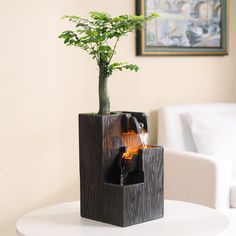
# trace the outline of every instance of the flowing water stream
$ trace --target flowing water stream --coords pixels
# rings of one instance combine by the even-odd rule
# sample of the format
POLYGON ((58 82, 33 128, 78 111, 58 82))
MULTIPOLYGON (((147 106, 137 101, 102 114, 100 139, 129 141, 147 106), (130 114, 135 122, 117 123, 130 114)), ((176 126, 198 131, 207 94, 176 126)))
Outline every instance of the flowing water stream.
POLYGON ((120 185, 124 185, 129 172, 126 167, 127 163, 131 161, 131 162, 136 160, 133 159, 138 155, 138 150, 141 149, 145 149, 147 146, 148 138, 148 134, 144 127, 144 124, 140 122, 139 125, 140 126, 139 133, 135 133, 134 131, 131 131, 127 133, 123 133, 122 137, 123 143, 127 148, 127 152, 123 153, 122 159, 123 159, 120 169, 121 170, 120 177, 120 185))

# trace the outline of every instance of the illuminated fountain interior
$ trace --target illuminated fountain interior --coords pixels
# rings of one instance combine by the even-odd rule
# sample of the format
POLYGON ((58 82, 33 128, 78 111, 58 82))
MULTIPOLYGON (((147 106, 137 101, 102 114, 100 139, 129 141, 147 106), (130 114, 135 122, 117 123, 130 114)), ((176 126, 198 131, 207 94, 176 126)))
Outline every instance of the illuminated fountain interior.
POLYGON ((143 154, 143 150, 153 148, 153 146, 147 144, 148 140, 148 135, 149 127, 147 117, 145 113, 122 112, 122 132, 121 137, 122 141, 122 145, 120 149, 118 157, 116 158, 112 168, 109 173, 109 174, 114 176, 114 172, 116 176, 115 181, 113 177, 112 181, 108 181, 116 184, 123 185, 128 185, 133 184, 140 183, 144 182, 143 163, 143 158, 145 158, 143 154))

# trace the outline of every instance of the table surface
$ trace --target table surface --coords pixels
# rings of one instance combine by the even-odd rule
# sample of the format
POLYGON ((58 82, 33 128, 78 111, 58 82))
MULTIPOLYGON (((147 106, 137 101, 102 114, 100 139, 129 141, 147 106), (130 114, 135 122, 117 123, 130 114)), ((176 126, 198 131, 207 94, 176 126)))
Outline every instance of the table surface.
POLYGON ((85 219, 80 217, 80 213, 79 202, 68 202, 39 209, 25 215, 17 221, 16 226, 17 235, 22 236, 86 236, 94 235, 99 236, 139 236, 150 235, 154 233, 159 236, 206 236, 225 235, 229 224, 228 218, 219 212, 213 209, 199 205, 179 201, 165 200, 164 210, 165 210, 164 218, 155 220, 132 226, 123 228, 91 220, 85 219))

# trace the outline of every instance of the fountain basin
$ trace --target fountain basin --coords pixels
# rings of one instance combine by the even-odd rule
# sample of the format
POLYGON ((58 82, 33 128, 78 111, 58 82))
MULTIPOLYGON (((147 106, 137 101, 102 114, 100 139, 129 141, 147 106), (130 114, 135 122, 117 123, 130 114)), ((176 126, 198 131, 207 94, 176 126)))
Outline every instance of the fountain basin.
POLYGON ((80 155, 80 185, 81 207, 81 216, 87 218, 124 227, 163 217, 164 202, 163 185, 163 148, 159 146, 146 145, 147 147, 138 150, 137 162, 134 167, 134 172, 126 185, 120 185, 120 166, 121 154, 129 147, 124 147, 124 142, 122 136, 124 132, 128 132, 131 127, 124 116, 133 117, 132 120, 141 122, 146 116, 142 113, 122 112, 120 113, 102 116, 98 115, 84 114, 79 114, 79 133, 80 155))

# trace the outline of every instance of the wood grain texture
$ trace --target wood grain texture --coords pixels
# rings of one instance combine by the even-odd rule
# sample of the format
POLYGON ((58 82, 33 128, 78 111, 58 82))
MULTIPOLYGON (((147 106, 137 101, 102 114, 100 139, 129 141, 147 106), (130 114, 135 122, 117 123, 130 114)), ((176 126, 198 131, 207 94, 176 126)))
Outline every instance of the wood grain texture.
POLYGON ((145 193, 144 206, 144 218, 146 221, 151 220, 157 218, 163 217, 164 213, 164 190, 163 183, 164 185, 163 164, 163 148, 161 147, 155 147, 148 149, 140 150, 140 155, 142 155, 143 164, 144 178, 145 193))
POLYGON ((113 183, 117 177, 116 168, 116 164, 120 149, 122 145, 122 114, 118 114, 102 116, 86 114, 80 114, 79 119, 80 170, 81 216, 87 218, 96 220, 120 226, 127 226, 163 217, 163 147, 153 147, 149 149, 139 150, 139 158, 142 158, 141 167, 144 174, 144 182, 140 183, 122 186, 113 183))

